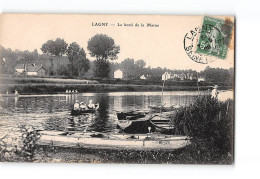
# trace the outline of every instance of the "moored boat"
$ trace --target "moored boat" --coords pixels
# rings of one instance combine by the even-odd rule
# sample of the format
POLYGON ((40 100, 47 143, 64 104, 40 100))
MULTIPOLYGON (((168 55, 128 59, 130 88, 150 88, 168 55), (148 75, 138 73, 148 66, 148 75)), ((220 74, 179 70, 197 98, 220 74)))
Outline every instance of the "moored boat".
POLYGON ((36 144, 42 146, 50 146, 79 148, 94 149, 103 149, 130 150, 128 149, 135 150, 158 150, 167 149, 171 150, 181 148, 186 146, 190 144, 188 136, 159 135, 161 134, 140 134, 136 135, 130 134, 124 134, 102 133, 75 133, 68 136, 67 137, 67 133, 62 132, 58 131, 39 131, 41 137, 37 140, 36 144))
POLYGON ((151 123, 155 126, 156 130, 156 131, 161 132, 168 133, 172 133, 174 129, 173 123, 172 125, 170 122, 170 118, 164 116, 158 115, 155 116, 151 118, 151 123))
POLYGON ((0 96, 5 97, 18 97, 20 95, 18 94, 1 94, 0 96))
POLYGON ((144 117, 149 113, 147 112, 131 111, 127 111, 129 112, 118 112, 116 113, 118 120, 128 120, 126 119, 130 120, 133 120, 144 117))
POLYGON ((163 112, 167 112, 174 111, 176 108, 173 106, 148 106, 153 112, 158 113, 163 112))
POLYGON ((144 133, 153 132, 155 131, 155 127, 154 124, 152 124, 150 120, 151 118, 151 116, 146 116, 144 117, 139 119, 133 120, 121 120, 117 125, 117 127, 126 133, 144 133), (150 132, 149 130, 150 127, 150 132))

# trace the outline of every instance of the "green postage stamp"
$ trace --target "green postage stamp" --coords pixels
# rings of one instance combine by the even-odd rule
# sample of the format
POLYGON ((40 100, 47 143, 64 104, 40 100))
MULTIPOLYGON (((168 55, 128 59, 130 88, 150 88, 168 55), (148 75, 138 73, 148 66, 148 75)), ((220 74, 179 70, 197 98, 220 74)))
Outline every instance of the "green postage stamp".
POLYGON ((222 20, 224 19, 219 19, 211 17, 205 16, 204 18, 202 27, 201 32, 197 46, 196 52, 203 54, 214 56, 221 59, 225 59, 227 55, 229 45, 232 35, 233 23, 228 19, 222 20))

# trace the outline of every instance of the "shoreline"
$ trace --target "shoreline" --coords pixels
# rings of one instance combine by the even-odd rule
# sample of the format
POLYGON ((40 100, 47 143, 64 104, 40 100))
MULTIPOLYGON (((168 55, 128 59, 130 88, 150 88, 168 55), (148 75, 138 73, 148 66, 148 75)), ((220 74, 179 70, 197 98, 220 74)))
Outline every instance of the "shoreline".
MULTIPOLYGON (((78 89, 78 93, 85 93, 92 92, 96 93, 113 92, 151 92, 162 91, 162 86, 156 85, 129 85, 107 84, 4 84, 6 85, 0 84, 0 93, 4 95, 7 90, 12 94, 16 89, 21 95, 36 94, 58 94, 62 93, 66 94, 65 92, 67 89, 72 90, 78 89)), ((164 91, 197 91, 199 87, 195 86, 164 86, 164 91)), ((219 90, 227 90, 234 89, 234 87, 230 86, 221 86, 220 85, 219 90)), ((212 86, 201 86, 200 85, 199 90, 204 91, 212 88, 210 87, 212 86)))

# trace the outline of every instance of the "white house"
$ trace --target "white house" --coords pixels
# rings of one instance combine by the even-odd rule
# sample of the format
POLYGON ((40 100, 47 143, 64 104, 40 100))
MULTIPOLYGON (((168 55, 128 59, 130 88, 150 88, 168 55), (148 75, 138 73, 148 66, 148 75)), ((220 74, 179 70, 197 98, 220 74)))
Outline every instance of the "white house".
POLYGON ((15 68, 15 74, 23 74, 23 73, 30 76, 44 76, 46 75, 46 71, 42 66, 41 64, 40 66, 33 64, 27 64, 29 65, 23 64, 17 64, 17 66, 15 68))
POLYGON ((123 78, 123 72, 122 71, 118 69, 118 71, 117 69, 114 73, 114 78, 121 79, 123 78))
POLYGON ((38 66, 34 64, 31 64, 30 66, 29 64, 26 71, 27 75, 32 76, 45 76, 46 74, 46 70, 41 66, 43 65, 38 66))
POLYGON ((15 74, 21 74, 25 72, 25 64, 17 64, 15 68, 15 74))
POLYGON ((171 74, 167 72, 165 72, 162 76, 162 80, 167 80, 171 79, 171 74))
POLYGON ((143 80, 147 79, 144 74, 139 78, 141 79, 145 79, 143 80))
POLYGON ((206 81, 205 78, 206 77, 198 77, 198 82, 202 82, 206 81))

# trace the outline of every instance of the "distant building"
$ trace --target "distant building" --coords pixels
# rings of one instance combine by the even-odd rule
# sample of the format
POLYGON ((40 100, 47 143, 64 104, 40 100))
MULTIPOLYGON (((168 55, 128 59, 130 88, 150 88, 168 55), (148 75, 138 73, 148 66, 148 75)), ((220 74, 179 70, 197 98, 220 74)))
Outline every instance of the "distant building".
POLYGON ((171 78, 172 80, 177 81, 180 79, 179 76, 179 74, 175 74, 177 73, 173 74, 172 73, 171 78))
POLYGON ((28 65, 26 72, 27 75, 32 76, 45 76, 46 74, 46 70, 41 66, 43 65, 38 66, 34 64, 30 64, 32 65, 28 65))
POLYGON ((198 82, 205 82, 205 80, 206 82, 205 77, 198 77, 198 82))
POLYGON ((41 66, 43 65, 36 65, 35 63, 33 64, 27 64, 29 65, 23 64, 17 64, 17 66, 15 68, 15 74, 19 75, 21 74, 25 74, 29 76, 45 76, 46 74, 46 70, 41 66))
POLYGON ((121 79, 123 78, 123 71, 122 71, 118 69, 118 71, 117 69, 114 73, 114 78, 121 79))
POLYGON ((143 74, 140 78, 140 79, 144 79, 144 80, 148 78, 143 74))
POLYGON ((19 75, 25 73, 25 64, 17 64, 15 68, 15 74, 19 75))
POLYGON ((162 80, 167 80, 171 79, 171 74, 167 72, 165 72, 162 76, 162 80))
POLYGON ((190 74, 188 74, 187 77, 187 79, 192 80, 196 80, 197 79, 196 75, 190 74))
POLYGON ((183 73, 179 75, 179 79, 182 81, 184 81, 186 79, 186 75, 183 73))

